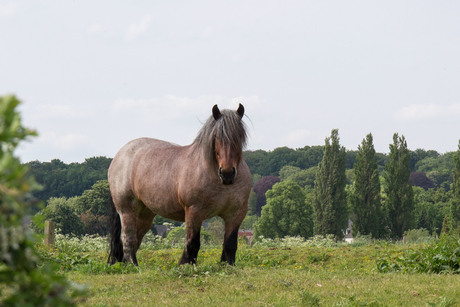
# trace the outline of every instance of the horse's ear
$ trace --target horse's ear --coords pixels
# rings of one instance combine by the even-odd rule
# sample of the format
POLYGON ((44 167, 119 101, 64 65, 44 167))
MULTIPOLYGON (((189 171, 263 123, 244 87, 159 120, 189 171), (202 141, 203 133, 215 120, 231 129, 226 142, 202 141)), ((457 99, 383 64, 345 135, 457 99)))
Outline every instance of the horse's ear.
POLYGON ((222 115, 217 105, 217 104, 213 106, 212 111, 213 116, 215 120, 218 120, 222 115))
POLYGON ((236 112, 237 112, 237 113, 240 117, 241 118, 243 117, 244 113, 245 110, 243 105, 240 103, 238 108, 236 112))

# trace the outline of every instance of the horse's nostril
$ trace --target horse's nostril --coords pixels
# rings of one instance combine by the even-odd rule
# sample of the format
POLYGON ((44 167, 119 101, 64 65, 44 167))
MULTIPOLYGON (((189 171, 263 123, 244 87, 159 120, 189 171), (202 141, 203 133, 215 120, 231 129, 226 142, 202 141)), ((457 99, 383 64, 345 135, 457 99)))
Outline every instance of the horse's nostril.
POLYGON ((221 171, 222 176, 227 177, 227 178, 234 177, 236 173, 236 172, 235 168, 233 168, 229 171, 221 171))
POLYGON ((222 168, 219 168, 218 172, 219 176, 221 179, 223 184, 233 184, 234 180, 236 176, 236 170, 233 166, 231 170, 222 170, 222 168))

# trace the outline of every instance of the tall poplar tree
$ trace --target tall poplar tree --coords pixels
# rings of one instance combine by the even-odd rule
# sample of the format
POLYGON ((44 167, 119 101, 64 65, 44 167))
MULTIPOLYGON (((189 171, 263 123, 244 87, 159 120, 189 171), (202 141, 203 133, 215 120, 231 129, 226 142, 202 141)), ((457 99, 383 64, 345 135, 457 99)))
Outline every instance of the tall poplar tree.
POLYGON ((333 234, 339 239, 343 238, 343 230, 346 229, 348 217, 347 213, 345 185, 346 181, 345 170, 345 148, 339 144, 338 130, 334 129, 331 133, 331 137, 326 138, 325 142, 323 159, 318 166, 315 183, 315 199, 314 206, 315 212, 314 229, 314 233, 322 235, 329 234, 333 234))
POLYGON ((371 234, 374 238, 378 238, 382 236, 383 223, 381 198, 380 194, 381 190, 376 153, 374 147, 372 134, 368 134, 359 147, 354 168, 354 187, 351 199, 353 213, 355 218, 353 222, 353 232, 367 235, 371 234))
POLYGON ((384 191, 386 196, 385 203, 388 211, 389 225, 392 237, 397 238, 402 238, 404 231, 409 230, 413 223, 414 194, 410 178, 410 152, 407 147, 407 143, 404 136, 399 137, 396 132, 393 137, 393 144, 390 144, 389 162, 386 166, 383 174, 385 181, 384 191))
POLYGON ((454 197, 452 203, 452 212, 453 222, 455 227, 460 227, 460 141, 459 139, 458 149, 455 154, 454 157, 454 162, 455 166, 453 176, 453 189, 454 197))

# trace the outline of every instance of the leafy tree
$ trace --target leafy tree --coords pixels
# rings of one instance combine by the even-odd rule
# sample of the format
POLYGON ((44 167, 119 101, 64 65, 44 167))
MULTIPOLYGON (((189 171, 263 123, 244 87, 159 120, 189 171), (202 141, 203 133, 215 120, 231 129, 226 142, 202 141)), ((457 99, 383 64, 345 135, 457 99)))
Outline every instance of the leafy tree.
POLYGON ((284 165, 279 172, 279 176, 281 180, 286 180, 295 175, 302 170, 301 169, 301 168, 295 166, 289 165, 284 165))
POLYGON ((373 237, 380 237, 383 233, 382 228, 383 214, 380 194, 381 189, 376 154, 374 147, 372 134, 368 134, 361 144, 358 148, 356 164, 354 166, 354 187, 351 198, 352 202, 353 213, 355 217, 353 224, 353 231, 358 232, 364 235, 372 234, 373 237))
POLYGON ((389 226, 391 231, 391 235, 396 238, 401 238, 405 231, 411 229, 413 222, 414 194, 410 178, 410 153, 407 147, 407 143, 403 135, 400 138, 396 132, 393 137, 393 144, 390 144, 390 160, 386 167, 384 174, 385 183, 384 190, 386 197, 385 204, 387 208, 389 217, 389 226))
POLYGON ((256 213, 259 217, 260 216, 262 208, 266 203, 266 198, 265 193, 272 188, 272 187, 275 183, 280 182, 280 178, 276 176, 266 176, 264 177, 263 177, 259 180, 253 185, 253 191, 256 193, 257 197, 256 213))
POLYGON ((256 215, 246 215, 246 216, 241 225, 240 224, 240 229, 244 229, 247 230, 249 229, 253 229, 255 223, 257 222, 258 218, 256 215))
POLYGON ((273 238, 281 238, 287 236, 301 236, 307 238, 312 235, 313 222, 312 219, 313 211, 311 205, 306 203, 305 199, 305 195, 301 187, 292 181, 288 180, 275 184, 271 190, 267 191, 267 205, 263 207, 261 216, 255 224, 255 235, 273 238))
POLYGON ((294 165, 297 157, 296 151, 290 148, 286 147, 280 147, 275 149, 271 153, 267 158, 267 171, 272 175, 277 175, 282 167, 286 165, 294 165))
POLYGON ((0 306, 76 306, 75 296, 82 294, 81 290, 76 289, 65 277, 57 273, 55 268, 47 264, 40 264, 39 256, 34 247, 36 238, 24 224, 25 214, 29 212, 30 206, 27 201, 29 192, 37 185, 27 174, 27 168, 20 164, 19 160, 14 155, 14 151, 20 142, 37 133, 22 126, 20 114, 15 110, 21 102, 13 96, 0 97, 0 239, 0 306))
POLYGON ((303 170, 297 167, 291 166, 284 166, 280 171, 280 176, 281 180, 291 180, 295 182, 302 187, 308 186, 312 188, 314 187, 314 183, 316 176, 317 167, 312 167, 308 169, 303 170))
POLYGON ((56 224, 56 228, 60 228, 62 234, 70 234, 79 235, 83 233, 83 225, 81 220, 79 216, 75 211, 76 203, 78 201, 78 197, 67 199, 64 197, 59 198, 51 198, 48 200, 48 204, 46 208, 42 210, 39 214, 44 216, 48 220, 54 221, 56 224))
POLYGON ((47 203, 47 207, 36 215, 47 219, 54 221, 63 234, 93 234, 106 235, 108 231, 109 206, 110 192, 107 180, 102 180, 97 182, 89 189, 83 192, 82 196, 76 196, 68 199, 64 197, 51 197, 47 203))
POLYGON ((322 235, 329 234, 333 234, 338 238, 343 238, 343 231, 346 227, 348 218, 347 213, 345 186, 345 149, 339 143, 338 129, 333 129, 330 137, 326 138, 325 142, 323 159, 318 166, 318 170, 316 175, 315 188, 315 201, 314 205, 315 213, 314 233, 322 235))
POLYGON ((414 172, 416 171, 416 166, 418 162, 424 159, 429 157, 430 158, 437 159, 440 155, 439 153, 433 150, 425 151, 427 150, 421 149, 416 149, 415 151, 411 151, 410 166, 411 171, 414 172))
POLYGON ((108 204, 110 199, 110 190, 109 185, 107 180, 99 180, 89 189, 84 191, 82 195, 78 198, 76 211, 81 214, 82 213, 88 212, 88 211, 94 215, 103 216, 109 216, 110 212, 108 204))
POLYGON ((268 175, 265 168, 267 158, 268 154, 266 151, 262 150, 258 150, 254 151, 247 151, 243 152, 243 156, 252 174, 259 174, 263 176, 264 176, 268 175))
POLYGON ((376 153, 377 160, 379 172, 381 175, 384 170, 385 166, 389 161, 389 156, 383 153, 376 153))
POLYGON ((316 167, 321 161, 323 156, 323 146, 305 146, 305 147, 297 150, 300 154, 297 162, 298 163, 294 164, 302 169, 308 169, 312 167, 316 167))
POLYGON ((351 151, 347 150, 345 154, 345 165, 346 169, 353 169, 354 166, 357 161, 358 152, 356 151, 351 151))
POLYGON ((421 160, 416 163, 414 171, 418 172, 422 172, 426 173, 427 177, 432 180, 435 184, 437 188, 442 188, 446 190, 450 190, 450 185, 452 182, 452 171, 454 168, 454 152, 449 152, 442 155, 437 156, 437 157, 433 154, 428 156, 421 160))
POLYGON ((256 215, 257 213, 257 194, 252 190, 251 190, 248 201, 248 211, 247 215, 256 215))
POLYGON ((30 175, 39 183, 43 186, 43 190, 33 192, 34 196, 40 200, 45 201, 52 197, 64 197, 68 198, 80 195, 86 190, 90 189, 98 180, 103 180, 107 178, 107 173, 111 160, 110 158, 102 157, 94 157, 86 159, 84 163, 76 163, 66 164, 60 160, 55 159, 50 162, 45 162, 33 161, 26 164, 30 169, 30 175))
POLYGON ((460 227, 460 141, 459 139, 458 149, 455 154, 454 156, 454 160, 455 166, 453 176, 453 192, 454 196, 452 202, 452 214, 454 225, 454 226, 459 227, 460 227))
POLYGON ((418 229, 422 228, 426 229, 432 233, 440 234, 442 227, 443 220, 445 217, 450 215, 450 202, 452 198, 452 192, 441 189, 436 190, 432 189, 425 190, 420 187, 414 187, 414 217, 415 223, 414 227, 418 229))
POLYGON ((432 189, 430 188, 435 188, 435 185, 433 181, 427 177, 425 173, 421 172, 414 172, 410 174, 410 179, 413 185, 413 186, 417 186, 422 188, 425 190, 432 189))
POLYGON ((95 215, 88 211, 83 213, 79 216, 82 223, 82 230, 83 234, 96 235, 106 236, 109 232, 109 217, 104 215, 95 215))
POLYGON ((281 168, 287 165, 298 167, 301 169, 307 169, 317 165, 321 161, 323 153, 322 146, 306 146, 303 148, 295 149, 291 149, 287 147, 281 147, 269 152, 261 150, 253 151, 245 151, 243 155, 250 169, 252 174, 259 174, 263 176, 273 176, 278 175, 281 168))

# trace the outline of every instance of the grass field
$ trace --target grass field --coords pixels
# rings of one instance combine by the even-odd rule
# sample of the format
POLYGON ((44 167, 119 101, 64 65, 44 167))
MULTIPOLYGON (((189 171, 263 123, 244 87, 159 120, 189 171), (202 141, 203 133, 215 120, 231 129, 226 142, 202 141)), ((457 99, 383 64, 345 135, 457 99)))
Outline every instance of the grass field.
POLYGON ((139 267, 116 265, 108 268, 104 262, 105 252, 101 251, 61 260, 61 264, 71 262, 67 269, 67 276, 75 282, 88 285, 89 295, 82 305, 93 306, 460 306, 460 274, 401 273, 380 273, 376 266, 380 259, 396 259, 406 253, 422 249, 425 245, 403 245, 387 243, 376 244, 321 246, 287 246, 282 244, 278 246, 240 246, 237 255, 237 262, 235 266, 223 265, 219 263, 221 249, 216 247, 205 247, 200 251, 197 265, 177 266, 182 250, 178 248, 156 249, 144 248, 138 252, 139 267))

